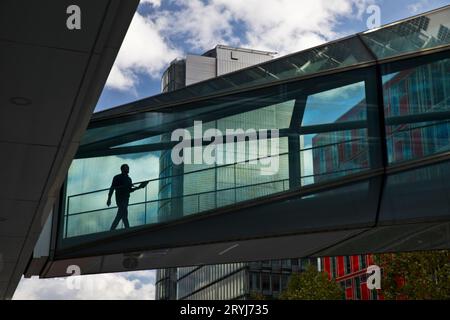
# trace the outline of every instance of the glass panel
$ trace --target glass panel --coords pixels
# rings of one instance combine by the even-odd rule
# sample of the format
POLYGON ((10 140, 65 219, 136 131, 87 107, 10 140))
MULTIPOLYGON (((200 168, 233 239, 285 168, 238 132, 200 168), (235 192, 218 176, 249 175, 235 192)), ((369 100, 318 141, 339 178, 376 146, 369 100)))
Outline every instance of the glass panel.
POLYGON ((163 136, 161 135, 156 135, 158 136, 154 136, 143 139, 120 145, 112 147, 113 148, 125 147, 138 146, 144 145, 153 144, 161 142, 163 136))
POLYGON ((450 193, 450 163, 449 161, 423 167, 412 170, 394 174, 388 175, 380 212, 380 221, 402 221, 410 219, 414 221, 421 219, 434 220, 448 218, 449 214, 449 207, 448 196, 450 193))
MULTIPOLYGON (((439 55, 437 60, 423 64, 419 61, 406 65, 388 64, 383 69, 383 87, 385 111, 388 158, 390 164, 416 159, 450 150, 450 58, 440 59, 439 55)), ((437 59, 432 57, 427 60, 437 59)))
POLYGON ((436 12, 421 16, 383 28, 362 34, 363 39, 378 58, 385 58, 401 54, 408 53, 450 44, 450 8, 447 7, 436 12))
MULTIPOLYGON (((372 152, 369 137, 369 123, 377 120, 368 118, 368 111, 377 108, 366 99, 366 93, 369 89, 364 81, 358 81, 351 84, 345 84, 341 86, 309 95, 306 99, 304 113, 300 112, 302 124, 300 130, 306 133, 300 136, 299 142, 300 146, 300 167, 301 185, 306 185, 323 182, 366 170, 376 163, 374 159, 378 156, 372 152)), ((376 139, 371 142, 375 143, 376 139)))
POLYGON ((372 60, 370 55, 356 37, 346 39, 303 51, 272 61, 245 70, 240 72, 222 76, 228 83, 232 83, 236 87, 242 87, 256 85, 269 82, 312 74, 327 70, 334 69, 372 60))
POLYGON ((302 123, 303 126, 307 126, 348 121, 364 120, 367 119, 365 101, 365 82, 358 82, 318 93, 308 96, 302 123))
POLYGON ((229 91, 296 77, 313 74, 318 72, 325 71, 348 66, 373 60, 370 54, 356 36, 327 44, 314 48, 303 51, 235 72, 216 78, 185 87, 185 88, 139 101, 139 106, 135 106, 134 108, 143 106, 148 107, 155 107, 162 104, 170 103, 229 91))
POLYGON ((107 139, 112 139, 122 137, 127 134, 138 132, 145 128, 145 129, 151 133, 152 128, 157 132, 159 126, 176 120, 173 114, 160 112, 154 112, 151 116, 144 114, 139 115, 139 119, 136 116, 124 117, 119 121, 113 121, 111 125, 106 126, 94 127, 88 129, 83 136, 80 145, 82 146, 103 141, 107 139))
MULTIPOLYGON (((377 133, 370 128, 378 126, 376 117, 370 116, 376 108, 376 103, 373 99, 373 68, 368 68, 319 79, 313 79, 275 86, 203 102, 197 109, 191 104, 180 113, 173 111, 168 118, 177 119, 188 117, 190 121, 174 122, 179 128, 163 125, 165 131, 154 137, 141 138, 143 134, 118 136, 117 145, 130 148, 135 153, 111 155, 113 149, 107 148, 104 157, 100 148, 98 157, 76 159, 69 170, 63 237, 67 238, 100 232, 99 237, 107 235, 115 218, 121 219, 117 229, 128 228, 123 209, 119 210, 113 196, 110 208, 106 203, 112 178, 119 173, 121 164, 127 163, 130 168, 129 176, 137 189, 130 194, 128 205, 128 222, 130 228, 146 225, 170 222, 188 216, 283 192, 304 185, 322 182, 369 169, 377 162, 372 159, 379 157, 377 133), (133 146, 147 144, 157 140, 164 144, 173 143, 173 148, 154 152, 136 152, 133 146), (183 147, 178 146, 180 140, 170 141, 174 129, 184 129, 183 147), (181 163, 175 163, 175 155, 182 156, 181 163), (203 114, 198 120, 193 114, 203 114), (211 134, 211 140, 206 137, 207 133, 211 134)), ((145 117, 149 119, 148 126, 139 127, 141 132, 152 129, 157 120, 152 119, 152 113, 148 112, 145 117)), ((67 243, 71 244, 84 239, 78 238, 67 243)), ((109 123, 104 129, 115 130, 109 123)))

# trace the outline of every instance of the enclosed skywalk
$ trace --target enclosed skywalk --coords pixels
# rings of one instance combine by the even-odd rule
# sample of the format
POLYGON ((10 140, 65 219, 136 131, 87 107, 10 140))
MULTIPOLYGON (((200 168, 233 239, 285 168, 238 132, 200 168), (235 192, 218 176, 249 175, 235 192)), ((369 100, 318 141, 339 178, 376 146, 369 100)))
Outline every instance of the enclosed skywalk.
POLYGON ((53 229, 54 251, 49 263, 39 272, 42 277, 64 276, 68 265, 78 264, 85 273, 94 273, 294 257, 450 248, 450 8, 446 7, 426 14, 229 74, 175 91, 95 114, 84 136, 61 195, 58 219, 53 229), (132 193, 128 208, 129 228, 110 229, 118 208, 106 205, 110 183, 123 163, 129 164, 131 177, 136 186, 148 181, 146 186, 132 193), (180 137, 173 139, 172 132, 184 129, 183 163, 174 163, 174 150, 179 147, 180 137))

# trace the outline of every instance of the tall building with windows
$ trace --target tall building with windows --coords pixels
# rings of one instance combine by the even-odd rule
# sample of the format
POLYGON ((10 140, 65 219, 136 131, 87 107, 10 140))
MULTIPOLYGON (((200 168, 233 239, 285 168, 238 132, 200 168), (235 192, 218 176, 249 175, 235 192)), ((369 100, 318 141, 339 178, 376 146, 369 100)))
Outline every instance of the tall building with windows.
POLYGON ((301 272, 305 270, 310 263, 317 265, 317 259, 313 258, 311 259, 297 259, 271 260, 255 262, 227 264, 211 265, 178 269, 177 294, 177 299, 194 300, 219 300, 242 299, 250 299, 260 297, 273 298, 277 298, 282 291, 286 288, 290 275, 294 272, 301 272))
MULTIPOLYGON (((317 260, 288 259, 266 261, 165 269, 157 270, 156 285, 156 299, 243 299, 258 295, 275 298, 286 287, 290 273, 302 271, 312 260, 315 265, 317 260)), ((233 203, 238 197, 241 201, 285 190, 284 183, 264 183, 271 180, 282 180, 287 178, 287 173, 283 171, 270 175, 270 179, 254 173, 262 168, 257 165, 250 169, 244 165, 230 168, 227 166, 214 168, 205 164, 202 168, 211 169, 198 175, 199 165, 174 165, 170 159, 170 149, 162 153, 160 160, 160 176, 170 176, 170 179, 163 179, 159 186, 160 198, 179 195, 181 201, 160 201, 159 216, 161 220, 165 220, 167 214, 180 214, 191 209, 195 212, 199 206, 206 210, 208 206, 215 207, 219 201, 224 206, 227 202, 233 203), (202 189, 216 189, 213 199, 209 196, 199 197, 195 195, 202 189), (235 184, 244 186, 238 191, 234 187, 232 192, 226 191, 227 187, 235 184), (184 194, 193 194, 193 197, 180 197, 184 194), (260 188, 253 187, 262 183, 260 188), (189 176, 189 171, 196 171, 189 176), (203 183, 198 184, 199 178, 203 183), (253 188, 246 188, 250 184, 253 188)), ((182 88, 187 85, 209 79, 272 59, 275 53, 217 45, 217 47, 200 56, 190 54, 184 59, 175 59, 163 74, 161 84, 163 92, 167 92, 182 88)), ((294 105, 294 101, 264 108, 258 112, 248 112, 244 118, 232 116, 209 123, 205 129, 214 128, 225 132, 228 127, 233 128, 241 126, 243 130, 252 129, 261 129, 288 126, 294 105)), ((258 158, 258 154, 249 154, 250 149, 246 144, 244 159, 258 158)), ((280 154, 287 153, 287 139, 280 141, 280 154)), ((233 156, 237 159, 239 150, 235 148, 233 156)), ((168 141, 170 137, 166 136, 162 140, 168 141)), ((300 150, 303 142, 300 138, 300 150)), ((289 161, 286 157, 282 161, 289 161)), ((287 163, 280 166, 286 167, 287 163)), ((299 156, 303 159, 303 153, 299 156)))
MULTIPOLYGON (((238 194, 236 190, 217 192, 235 184, 245 186, 249 184, 249 179, 254 179, 253 184, 264 181, 256 181, 254 172, 261 169, 258 165, 251 169, 245 166, 216 166, 202 165, 200 169, 210 169, 198 174, 199 165, 192 165, 188 164, 176 165, 170 160, 171 150, 166 150, 160 156, 160 177, 171 177, 167 179, 162 179, 158 189, 160 198, 170 198, 175 196, 179 200, 160 201, 158 211, 158 220, 163 221, 190 211, 195 212, 200 207, 204 209, 216 207, 218 203, 225 206, 227 202, 232 203, 239 197, 241 200, 255 198, 258 194, 267 192, 266 187, 271 193, 284 190, 281 185, 267 185, 262 188, 242 188, 238 194), (197 194, 202 191, 207 191, 212 189, 217 191, 212 195, 207 193, 203 196, 197 194)), ((249 295, 249 264, 237 264, 165 269, 157 271, 156 292, 156 299, 182 299, 186 298, 203 299, 227 299, 245 297, 249 295)), ((163 74, 161 84, 162 92, 169 92, 212 78, 247 67, 267 61, 273 58, 275 53, 219 45, 202 55, 189 55, 184 59, 177 59, 172 62, 163 74)), ((244 130, 250 129, 269 128, 276 126, 288 125, 290 112, 292 113, 293 103, 288 103, 283 106, 272 106, 263 110, 257 114, 251 113, 245 118, 233 116, 208 123, 205 129, 211 128, 226 131, 227 127, 235 128, 239 121, 244 130), (286 109, 285 113, 275 111, 277 107, 286 109)), ((245 147, 243 159, 257 158, 259 154, 249 154, 250 149, 245 147)), ((287 152, 287 145, 280 143, 281 152, 287 152)), ((160 138, 166 142, 170 140, 170 136, 166 135, 160 138)), ((239 150, 233 148, 234 152, 233 157, 238 158, 239 150)), ((281 273, 273 278, 280 278, 277 283, 281 283, 281 273)), ((280 292, 278 287, 274 292, 280 292)), ((191 133, 193 128, 188 128, 191 133)), ((263 276, 264 281, 268 280, 263 276)))

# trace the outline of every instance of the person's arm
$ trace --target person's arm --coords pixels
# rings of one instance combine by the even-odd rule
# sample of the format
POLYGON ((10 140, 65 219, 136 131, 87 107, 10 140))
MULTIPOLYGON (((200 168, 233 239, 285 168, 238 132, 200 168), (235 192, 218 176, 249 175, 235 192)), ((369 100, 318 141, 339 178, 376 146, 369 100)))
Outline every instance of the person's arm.
POLYGON ((148 184, 142 185, 144 184, 140 183, 139 186, 135 187, 132 186, 130 189, 130 193, 140 189, 146 188, 144 187, 148 184))
POLYGON ((116 187, 117 181, 116 182, 116 177, 114 177, 110 188, 109 190, 107 202, 107 204, 108 208, 111 204, 111 198, 116 187))
POLYGON ((139 187, 134 187, 132 182, 131 180, 130 189, 130 193, 131 193, 141 188, 138 186, 139 187))
POLYGON ((130 177, 130 179, 129 192, 131 193, 135 191, 144 188, 140 186, 142 185, 140 184, 139 186, 135 187, 134 188, 133 183, 131 179, 130 177))

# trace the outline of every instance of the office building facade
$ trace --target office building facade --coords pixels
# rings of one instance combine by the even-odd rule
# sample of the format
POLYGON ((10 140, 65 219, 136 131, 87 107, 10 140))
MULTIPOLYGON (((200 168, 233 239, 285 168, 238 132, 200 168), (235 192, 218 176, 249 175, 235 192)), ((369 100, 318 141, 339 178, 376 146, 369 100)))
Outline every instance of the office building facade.
POLYGON ((294 272, 303 272, 311 263, 316 266, 318 261, 315 257, 311 259, 298 259, 270 260, 255 262, 212 265, 178 269, 177 296, 176 298, 180 300, 220 300, 243 299, 276 299, 287 286, 290 275, 294 272))
POLYGON ((370 265, 374 265, 374 260, 373 255, 340 256, 320 258, 323 270, 327 273, 330 281, 335 281, 342 287, 343 293, 343 299, 350 300, 379 300, 383 298, 376 289, 369 290, 367 286, 367 280, 368 278, 367 269, 370 265))

